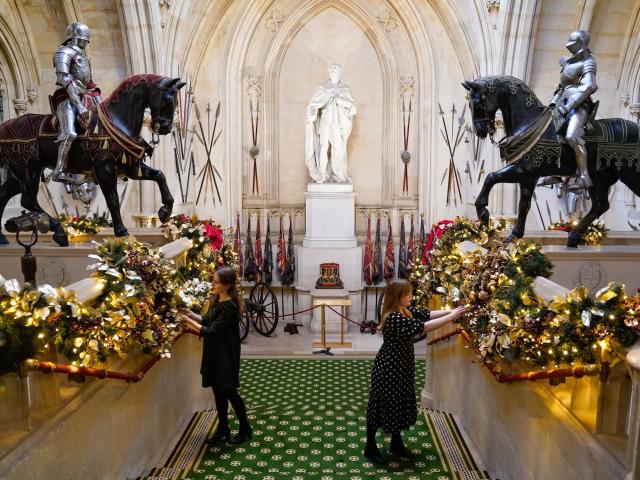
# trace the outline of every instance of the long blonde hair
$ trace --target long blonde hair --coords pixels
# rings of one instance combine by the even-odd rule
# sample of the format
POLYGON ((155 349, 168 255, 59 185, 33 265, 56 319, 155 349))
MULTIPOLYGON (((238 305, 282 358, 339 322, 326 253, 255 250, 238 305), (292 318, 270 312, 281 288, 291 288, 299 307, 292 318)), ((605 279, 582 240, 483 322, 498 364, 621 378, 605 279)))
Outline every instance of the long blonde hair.
POLYGON ((406 308, 401 306, 400 301, 402 297, 412 293, 412 289, 411 285, 407 280, 401 279, 395 279, 388 284, 384 294, 384 299, 380 324, 378 326, 379 330, 383 328, 388 315, 393 312, 399 312, 408 317, 413 319, 411 312, 406 308))

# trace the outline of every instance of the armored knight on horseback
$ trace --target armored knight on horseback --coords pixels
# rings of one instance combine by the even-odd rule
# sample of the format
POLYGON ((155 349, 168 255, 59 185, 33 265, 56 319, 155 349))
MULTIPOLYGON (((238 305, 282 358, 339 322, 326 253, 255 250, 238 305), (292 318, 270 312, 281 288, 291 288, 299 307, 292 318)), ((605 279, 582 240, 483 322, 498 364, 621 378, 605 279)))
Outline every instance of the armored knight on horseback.
POLYGON ((593 185, 587 169, 587 152, 584 139, 585 133, 585 127, 594 109, 594 104, 590 97, 598 89, 596 81, 597 63, 588 46, 590 39, 589 34, 583 30, 579 30, 570 34, 566 48, 574 55, 569 58, 563 58, 560 62, 562 67, 559 85, 549 106, 553 108, 553 118, 560 141, 568 143, 574 149, 578 171, 578 187, 587 189, 593 185))
POLYGON ((67 158, 73 142, 77 138, 76 125, 76 119, 83 128, 88 128, 91 114, 89 109, 91 102, 100 103, 100 91, 92 80, 90 61, 86 54, 85 49, 90 40, 90 31, 87 25, 75 22, 67 27, 64 40, 54 54, 53 59, 57 79, 56 83, 60 88, 56 90, 52 98, 52 107, 55 111, 58 123, 58 153, 56 165, 51 177, 55 181, 79 185, 85 180, 78 180, 65 171, 67 158))

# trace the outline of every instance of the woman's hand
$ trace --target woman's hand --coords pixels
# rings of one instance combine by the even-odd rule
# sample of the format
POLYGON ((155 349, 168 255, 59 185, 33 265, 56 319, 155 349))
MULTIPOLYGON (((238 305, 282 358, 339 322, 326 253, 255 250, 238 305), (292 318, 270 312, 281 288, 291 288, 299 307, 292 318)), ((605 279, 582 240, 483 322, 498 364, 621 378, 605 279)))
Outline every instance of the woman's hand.
POLYGON ((450 311, 451 312, 447 315, 450 317, 450 321, 455 321, 459 319, 461 317, 468 311, 468 307, 466 306, 462 306, 454 309, 450 311))
POLYGON ((178 308, 177 311, 179 315, 189 318, 193 318, 194 312, 187 308, 178 308))
POLYGON ((459 307, 452 310, 446 311, 447 310, 437 312, 442 316, 434 320, 432 315, 432 319, 424 324, 424 332, 426 333, 435 330, 440 327, 458 319, 468 311, 468 307, 464 307, 459 307))
POLYGON ((202 321, 201 320, 201 316, 186 308, 179 308, 177 311, 179 315, 186 319, 189 319, 198 322, 202 321))

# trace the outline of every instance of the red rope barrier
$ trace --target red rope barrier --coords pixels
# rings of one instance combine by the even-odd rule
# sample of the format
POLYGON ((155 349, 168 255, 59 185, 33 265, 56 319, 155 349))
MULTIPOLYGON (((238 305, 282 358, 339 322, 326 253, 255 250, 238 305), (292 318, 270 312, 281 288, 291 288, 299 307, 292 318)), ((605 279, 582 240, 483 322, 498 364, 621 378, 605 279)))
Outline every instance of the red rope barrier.
POLYGON ((292 316, 308 312, 320 307, 320 305, 316 305, 316 306, 300 311, 291 313, 289 314, 278 315, 277 318, 282 318, 290 316, 292 316))
POLYGON ((327 305, 325 306, 338 315, 342 318, 362 328, 366 328, 371 329, 373 334, 374 333, 381 330, 380 329, 374 326, 368 326, 363 323, 353 320, 344 315, 340 312, 331 307, 333 306, 331 306, 327 305))

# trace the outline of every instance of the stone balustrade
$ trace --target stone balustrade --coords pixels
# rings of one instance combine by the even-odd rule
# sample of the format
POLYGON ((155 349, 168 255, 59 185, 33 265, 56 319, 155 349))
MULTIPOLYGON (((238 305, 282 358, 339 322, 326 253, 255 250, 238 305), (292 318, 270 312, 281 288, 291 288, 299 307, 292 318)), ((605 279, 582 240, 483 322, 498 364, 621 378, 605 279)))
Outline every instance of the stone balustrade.
MULTIPOLYGON (((470 444, 479 450, 485 467, 494 478, 521 480, 535 480, 544 478, 617 479, 640 480, 640 345, 636 344, 627 352, 620 350, 606 353, 601 364, 601 374, 595 377, 567 378, 559 382, 542 381, 499 384, 489 370, 480 366, 477 357, 459 335, 450 340, 440 342, 427 348, 427 368, 422 406, 451 412, 458 417, 470 444)), ((546 278, 538 277, 534 283, 535 291, 547 300, 566 294, 568 289, 546 278)), ((515 372, 528 371, 523 365, 504 362, 503 369, 515 372)), ((433 339, 451 330, 450 325, 431 333, 433 339)), ((460 249, 472 250, 479 247, 467 241, 460 249)))
MULTIPOLYGON (((206 408, 211 401, 210 392, 200 388, 199 367, 200 354, 198 340, 191 336, 183 336, 172 349, 172 358, 158 363, 137 383, 89 378, 74 381, 64 375, 48 374, 36 371, 26 372, 24 376, 10 374, 0 377, 0 478, 120 478, 135 477, 147 465, 157 461, 196 410, 206 408), (59 445, 74 445, 73 449, 61 449, 59 445), (82 446, 91 446, 91 450, 83 453, 82 446)), ((102 293, 103 284, 93 276, 72 283, 65 288, 75 291, 81 302, 89 304, 102 293)), ((98 367, 128 372, 137 370, 149 360, 148 355, 132 354, 125 359, 114 359, 98 367)), ((165 255, 180 264, 192 244, 189 239, 178 239, 159 248, 165 255)), ((66 363, 56 352, 39 356, 38 360, 66 363)))

